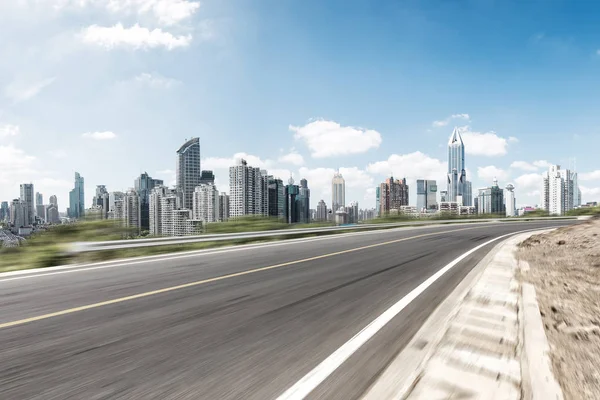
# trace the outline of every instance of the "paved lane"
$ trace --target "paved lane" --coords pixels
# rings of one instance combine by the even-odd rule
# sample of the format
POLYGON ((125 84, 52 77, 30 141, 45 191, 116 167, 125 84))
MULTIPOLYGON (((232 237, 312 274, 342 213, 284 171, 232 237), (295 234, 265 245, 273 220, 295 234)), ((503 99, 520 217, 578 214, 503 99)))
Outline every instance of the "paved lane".
MULTIPOLYGON (((166 258, 103 269, 79 270, 13 280, 0 277, 0 398, 13 399, 263 399, 276 398, 380 314, 445 265, 466 251, 494 237, 514 231, 560 225, 566 222, 504 223, 405 229, 259 247, 238 251, 221 251, 194 256, 166 258), (76 308, 116 299, 120 301, 85 310, 76 308), (43 319, 31 322, 26 319, 45 315, 43 319), (14 327, 5 325, 19 321, 14 327), (51 316, 66 311, 65 315, 51 316)), ((403 348, 428 315, 490 248, 485 248, 466 259, 415 300, 313 392, 310 397, 349 399, 358 397, 394 355, 403 348)))

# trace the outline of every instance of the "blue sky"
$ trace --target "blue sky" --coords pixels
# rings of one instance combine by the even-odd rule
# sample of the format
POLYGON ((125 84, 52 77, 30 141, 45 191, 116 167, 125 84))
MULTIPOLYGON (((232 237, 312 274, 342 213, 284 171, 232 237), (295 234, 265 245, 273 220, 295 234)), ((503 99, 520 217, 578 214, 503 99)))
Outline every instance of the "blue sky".
POLYGON ((109 190, 126 190, 142 171, 174 184, 175 152, 187 137, 200 136, 204 169, 215 169, 219 190, 228 191, 228 166, 241 156, 283 178, 308 178, 313 206, 322 198, 331 203, 330 182, 335 168, 340 168, 347 182, 347 201, 356 200, 361 207, 374 207, 374 187, 391 173, 411 182, 411 203, 416 203, 414 179, 429 178, 443 182, 446 166, 446 143, 454 126, 461 127, 466 146, 466 163, 474 188, 487 186, 496 176, 501 184, 514 183, 518 205, 533 205, 539 201, 540 173, 551 163, 569 167, 575 157, 584 201, 600 200, 600 164, 596 161, 600 142, 600 32, 597 21, 600 5, 589 1, 386 1, 114 0, 18 0, 0 3, 0 148, 0 201, 18 197, 20 182, 33 182, 37 191, 58 196, 60 210, 65 209, 75 170, 85 176, 87 206, 97 184, 105 184, 109 190))

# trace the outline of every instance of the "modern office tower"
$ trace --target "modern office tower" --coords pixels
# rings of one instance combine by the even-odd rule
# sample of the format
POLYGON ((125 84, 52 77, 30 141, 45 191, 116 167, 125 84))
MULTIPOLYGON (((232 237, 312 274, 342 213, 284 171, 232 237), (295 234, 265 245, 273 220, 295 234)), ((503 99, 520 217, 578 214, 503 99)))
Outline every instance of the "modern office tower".
POLYGON ((56 195, 53 195, 49 197, 49 204, 52 204, 58 206, 57 197, 56 195))
POLYGON ((380 195, 381 187, 379 186, 375 188, 376 199, 375 212, 376 216, 379 216, 380 208, 380 195))
POLYGON ((202 170, 201 173, 200 183, 203 184, 215 184, 215 177, 213 171, 209 170, 202 170))
POLYGON ((516 205, 515 200, 514 185, 510 184, 508 184, 505 189, 506 189, 505 203, 506 215, 508 217, 512 217, 516 215, 516 205))
POLYGON ((458 127, 454 129, 448 143, 448 160, 447 183, 448 184, 447 195, 444 201, 453 202, 457 202, 457 196, 463 196, 463 202, 466 207, 472 205, 472 194, 471 183, 467 181, 465 165, 465 147, 458 127))
POLYGON ((200 184, 195 190, 193 200, 193 207, 192 211, 193 219, 202 221, 204 224, 208 223, 217 222, 219 218, 219 193, 216 187, 212 184, 208 183, 209 184, 200 184))
POLYGON ((28 226, 33 224, 34 219, 35 215, 34 198, 34 189, 33 184, 20 184, 20 200, 25 203, 27 209, 27 218, 23 226, 28 226))
POLYGON ((476 197, 474 199, 474 205, 475 213, 477 213, 478 215, 479 203, 479 199, 480 198, 476 197))
POLYGON ((268 216, 269 212, 268 179, 267 172, 250 166, 242 158, 237 165, 229 168, 230 198, 230 217, 234 218, 247 215, 259 215, 268 216))
POLYGON ((392 210, 399 210, 401 206, 407 206, 409 201, 409 187, 406 183, 406 179, 399 180, 392 177, 389 177, 384 183, 380 184, 380 215, 386 215, 392 210))
POLYGON ((316 218, 314 218, 318 221, 327 221, 328 217, 328 211, 327 206, 323 199, 318 202, 316 212, 316 218))
POLYGON ((416 181, 417 187, 417 212, 423 212, 429 210, 437 210, 438 206, 437 199, 437 185, 435 180, 426 180, 420 179, 416 181))
POLYGON ((354 201, 350 203, 350 204, 347 208, 348 219, 348 223, 349 223, 353 224, 358 223, 359 217, 359 213, 358 202, 354 201))
POLYGON ((200 145, 199 138, 192 138, 182 145, 177 151, 176 188, 180 201, 179 207, 191 210, 193 206, 193 194, 195 189, 200 183, 201 176, 200 161, 200 145))
POLYGON ((297 199, 298 203, 298 222, 303 223, 310 223, 310 190, 307 185, 307 179, 301 179, 300 182, 299 191, 297 199))
POLYGON ((139 194, 140 200, 141 229, 142 230, 149 230, 149 200, 151 191, 157 186, 163 185, 163 180, 158 179, 154 179, 147 174, 147 172, 143 172, 139 177, 135 179, 134 186, 135 191, 139 194))
POLYGON ((129 189, 126 193, 123 200, 123 204, 124 226, 132 230, 132 234, 139 235, 141 231, 141 217, 140 198, 137 192, 133 189, 129 189))
POLYGON ((559 165, 551 165, 547 171, 543 173, 542 179, 541 198, 541 204, 542 208, 551 214, 556 215, 562 215, 574 208, 575 202, 579 201, 579 189, 577 186, 577 176, 569 170, 562 170, 559 165))
POLYGON ((334 175, 332 182, 332 209, 335 213, 339 208, 345 207, 345 181, 341 173, 337 170, 334 175))
POLYGON ((219 222, 224 222, 228 221, 229 217, 229 195, 228 195, 224 192, 222 192, 219 196, 219 216, 218 218, 219 222))
POLYGON ((294 184, 294 181, 292 177, 289 177, 288 184, 285 188, 285 221, 289 224, 299 222, 299 211, 298 209, 299 203, 297 200, 299 193, 299 186, 294 184))
POLYGON ((504 206, 504 194, 503 190, 499 187, 496 179, 495 178, 491 187, 479 189, 478 204, 478 208, 477 210, 478 214, 492 214, 505 215, 506 212, 504 206))
POLYGON ((77 172, 75 172, 75 178, 74 189, 70 191, 69 196, 69 207, 67 211, 68 216, 75 219, 82 218, 84 214, 85 207, 84 206, 85 199, 84 190, 84 178, 77 172))
POLYGON ((45 206, 45 221, 48 223, 52 224, 56 224, 60 223, 60 217, 58 209, 58 205, 54 204, 51 203, 45 206))
POLYGON ((29 215, 30 208, 28 203, 22 200, 18 199, 14 199, 10 206, 10 222, 14 227, 16 231, 18 228, 25 227, 29 225, 30 216, 29 215))
POLYGON ((282 180, 278 178, 274 178, 273 176, 268 176, 268 181, 269 213, 268 213, 270 217, 275 217, 280 219, 284 219, 285 211, 285 187, 282 180))
POLYGON ((162 207, 162 199, 169 196, 176 198, 175 192, 163 185, 159 185, 154 187, 150 192, 149 199, 149 234, 152 235, 159 236, 163 234, 162 228, 163 224, 162 207))
POLYGON ((9 218, 9 206, 7 201, 2 201, 0 205, 0 222, 3 222, 8 220, 9 218))
POLYGON ((45 207, 43 201, 43 196, 40 192, 36 192, 35 197, 35 204, 36 216, 41 220, 46 220, 45 211, 45 207))
POLYGON ((107 219, 110 206, 109 207, 110 199, 110 194, 106 189, 106 185, 97 185, 96 188, 95 194, 92 201, 92 209, 97 210, 96 212, 98 213, 99 219, 107 219))

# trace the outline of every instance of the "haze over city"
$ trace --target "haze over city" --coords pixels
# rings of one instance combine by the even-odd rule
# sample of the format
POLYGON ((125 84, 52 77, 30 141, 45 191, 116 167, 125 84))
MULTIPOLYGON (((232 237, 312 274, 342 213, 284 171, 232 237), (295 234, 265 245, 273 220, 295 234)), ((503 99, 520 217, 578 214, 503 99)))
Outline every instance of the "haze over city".
POLYGON ((444 182, 447 166, 447 140, 454 126, 460 127, 465 143, 467 174, 475 189, 490 185, 495 176, 502 186, 510 182, 515 186, 517 206, 539 204, 541 173, 552 163, 578 171, 583 203, 600 197, 600 171, 595 160, 595 151, 600 145, 598 102, 600 55, 600 36, 595 29, 596 6, 589 2, 529 2, 525 4, 483 1, 418 3, 380 3, 377 7, 363 3, 306 1, 297 4, 231 1, 173 2, 175 9, 161 8, 151 1, 115 2, 57 0, 4 2, 0 6, 0 36, 12 38, 0 45, 0 79, 0 200, 18 198, 20 183, 34 182, 36 192, 57 196, 61 212, 66 208, 75 170, 85 177, 86 205, 90 204, 96 185, 103 184, 110 190, 126 190, 143 171, 174 185, 175 151, 188 137, 201 138, 202 169, 214 170, 218 190, 228 191, 228 168, 240 157, 276 176, 308 179, 313 209, 320 199, 331 200, 331 178, 338 167, 346 180, 346 198, 364 208, 375 207, 375 187, 391 174, 408 180, 411 204, 415 205, 415 179, 428 178, 444 182))

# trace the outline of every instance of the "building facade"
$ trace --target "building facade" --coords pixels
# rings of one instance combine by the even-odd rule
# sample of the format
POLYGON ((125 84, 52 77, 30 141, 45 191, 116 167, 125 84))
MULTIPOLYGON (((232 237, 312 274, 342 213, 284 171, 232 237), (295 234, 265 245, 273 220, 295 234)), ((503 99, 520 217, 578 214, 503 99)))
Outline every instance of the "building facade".
POLYGON ((162 224, 163 220, 162 211, 162 199, 165 197, 170 196, 176 199, 176 195, 174 191, 163 185, 157 185, 150 191, 149 200, 149 234, 151 235, 158 236, 163 235, 162 224))
POLYGON ((229 209, 230 209, 229 201, 230 197, 225 192, 221 192, 219 196, 219 222, 224 222, 228 221, 230 213, 229 209))
POLYGON ((380 184, 380 215, 384 215, 389 214, 391 210, 399 210, 401 206, 407 206, 409 202, 409 187, 406 183, 406 179, 399 180, 392 177, 389 177, 384 183, 380 184))
POLYGON ((324 200, 320 200, 317 205, 316 211, 316 215, 315 219, 318 221, 327 221, 328 219, 328 211, 327 206, 324 200))
POLYGON ((418 212, 424 212, 430 210, 437 210, 438 206, 437 199, 437 184, 435 180, 428 180, 420 179, 416 181, 417 187, 417 208, 418 212))
POLYGON ((219 220, 219 193, 216 187, 210 183, 205 184, 200 184, 195 190, 193 200, 193 206, 192 213, 193 219, 202 221, 204 224, 216 222, 219 220))
POLYGON ((249 215, 258 215, 269 216, 269 205, 268 176, 266 171, 249 166, 246 161, 242 159, 237 165, 229 168, 230 198, 230 218, 234 218, 249 215))
POLYGON ((342 175, 339 171, 336 171, 332 180, 332 209, 334 212, 338 210, 346 205, 345 200, 345 180, 342 175))
POLYGON ((510 184, 508 184, 505 189, 505 204, 506 216, 508 217, 512 217, 516 216, 516 202, 514 190, 514 185, 510 184))
POLYGON ((60 223, 60 217, 58 209, 58 205, 54 204, 51 203, 45 206, 45 221, 50 224, 56 224, 60 223))
POLYGON ((110 196, 107 190, 105 185, 97 185, 95 195, 93 198, 92 205, 99 207, 100 211, 100 219, 107 219, 108 217, 110 196))
POLYGON ((210 184, 214 185, 215 183, 215 176, 212 170, 201 170, 200 184, 210 184))
POLYGON ((299 222, 299 203, 298 198, 300 190, 298 185, 295 185, 292 177, 289 177, 288 184, 285 188, 285 219, 286 223, 290 224, 299 222))
POLYGON ((34 188, 33 184, 20 184, 20 200, 24 203, 27 208, 27 218, 23 226, 29 226, 33 224, 35 216, 34 197, 34 188))
POLYGON ((139 176, 139 177, 135 179, 134 184, 134 189, 138 194, 140 198, 141 230, 149 230, 149 205, 150 193, 155 187, 163 185, 163 180, 153 178, 148 175, 146 171, 139 176))
POLYGON ((471 183, 467 179, 465 165, 465 147, 462 137, 458 128, 454 128, 448 143, 448 152, 447 189, 447 194, 443 200, 449 202, 456 202, 458 196, 463 196, 463 205, 468 206, 472 206, 472 194, 471 183))
POLYGON ((301 179, 299 189, 297 201, 298 201, 298 222, 303 223, 310 223, 311 220, 310 215, 310 190, 308 187, 306 179, 301 179))
POLYGON ((561 169, 560 165, 551 165, 547 171, 543 173, 542 178, 541 199, 541 207, 550 214, 557 215, 562 215, 574 208, 576 203, 580 203, 579 189, 577 186, 577 174, 568 170, 561 169))
POLYGON ((285 187, 282 180, 269 175, 268 180, 269 211, 268 215, 271 217, 275 217, 279 219, 285 219, 285 187))
POLYGON ((478 214, 488 214, 505 215, 504 195, 504 191, 499 187, 496 179, 494 179, 493 185, 489 187, 485 188, 479 189, 478 202, 478 206, 477 210, 478 214))
POLYGON ((83 217, 85 208, 84 204, 85 200, 84 185, 84 178, 77 172, 75 172, 74 184, 74 188, 70 191, 69 196, 69 207, 67 211, 69 218, 79 219, 83 217))
POLYGON ((186 209, 191 210, 193 206, 193 194, 195 189, 200 183, 201 176, 200 147, 200 143, 199 138, 192 138, 182 145, 177 151, 176 189, 180 203, 179 206, 186 209))
POLYGON ((18 230, 20 228, 29 226, 30 217, 29 212, 30 212, 30 208, 28 203, 20 199, 14 199, 10 205, 10 217, 9 219, 12 226, 14 227, 13 232, 18 230))
POLYGON ((131 230, 134 235, 139 235, 141 232, 141 203, 139 194, 133 189, 127 191, 123 200, 123 204, 124 226, 131 230))
POLYGON ((0 222, 7 221, 9 218, 9 206, 7 201, 2 201, 0 204, 0 222))

